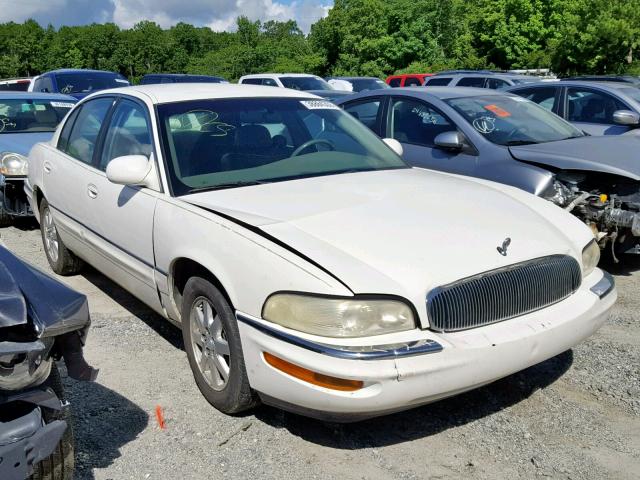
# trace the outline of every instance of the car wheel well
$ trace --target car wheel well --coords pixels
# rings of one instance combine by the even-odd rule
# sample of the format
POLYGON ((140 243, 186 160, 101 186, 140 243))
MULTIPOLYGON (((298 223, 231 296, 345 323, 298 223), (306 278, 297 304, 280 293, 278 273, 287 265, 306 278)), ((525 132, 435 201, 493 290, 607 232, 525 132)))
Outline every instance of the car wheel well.
POLYGON ((222 293, 233 309, 233 305, 226 290, 220 281, 212 272, 202 265, 195 261, 188 258, 179 258, 173 262, 171 270, 171 284, 173 299, 179 313, 180 312, 185 287, 188 280, 193 277, 200 277, 208 280, 222 293))

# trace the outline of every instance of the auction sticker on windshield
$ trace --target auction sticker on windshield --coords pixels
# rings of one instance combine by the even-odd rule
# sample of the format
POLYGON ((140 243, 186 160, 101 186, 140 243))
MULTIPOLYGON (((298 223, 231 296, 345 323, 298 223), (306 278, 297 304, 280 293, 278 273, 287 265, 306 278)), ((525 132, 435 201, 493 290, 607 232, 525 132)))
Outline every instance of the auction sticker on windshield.
POLYGON ((75 105, 73 103, 63 102, 50 102, 50 105, 55 108, 71 108, 75 105))
POLYGON ((502 118, 511 116, 511 113, 494 104, 489 104, 491 105, 486 105, 483 107, 487 110, 492 112, 497 116, 502 118))
POLYGON ((300 102, 304 106, 308 109, 312 110, 317 109, 329 109, 340 110, 340 108, 334 104, 328 101, 322 100, 305 100, 300 102))

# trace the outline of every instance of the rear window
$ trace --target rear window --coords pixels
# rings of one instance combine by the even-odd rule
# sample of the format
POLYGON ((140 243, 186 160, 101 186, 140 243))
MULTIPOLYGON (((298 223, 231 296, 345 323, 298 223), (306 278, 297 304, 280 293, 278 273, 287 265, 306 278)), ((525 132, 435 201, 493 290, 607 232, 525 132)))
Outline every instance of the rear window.
POLYGON ((126 86, 130 83, 120 75, 116 74, 102 73, 80 73, 78 74, 55 74, 56 82, 58 86, 58 92, 66 94, 76 94, 78 93, 87 94, 95 91, 126 86))
POLYGON ((401 79, 399 78, 393 78, 389 80, 388 84, 392 87, 399 87, 401 83, 401 79))
POLYGON ((452 78, 439 78, 441 77, 436 78, 427 79, 424 86, 446 86, 450 83, 451 79, 452 78))

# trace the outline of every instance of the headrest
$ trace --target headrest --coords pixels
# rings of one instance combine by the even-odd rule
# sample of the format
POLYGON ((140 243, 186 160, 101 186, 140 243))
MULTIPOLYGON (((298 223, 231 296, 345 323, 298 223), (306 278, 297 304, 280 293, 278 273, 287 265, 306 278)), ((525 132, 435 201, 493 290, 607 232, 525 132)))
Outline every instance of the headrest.
POLYGON ((268 129, 262 125, 245 125, 236 129, 235 136, 235 146, 242 148, 263 148, 272 146, 271 136, 268 129))

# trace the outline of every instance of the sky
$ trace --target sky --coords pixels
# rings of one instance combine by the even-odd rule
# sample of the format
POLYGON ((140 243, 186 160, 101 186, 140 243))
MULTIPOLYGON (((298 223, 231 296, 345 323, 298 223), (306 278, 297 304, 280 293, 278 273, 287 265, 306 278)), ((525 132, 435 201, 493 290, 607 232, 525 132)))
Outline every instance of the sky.
POLYGON ((180 22, 184 22, 199 26, 208 26, 217 31, 233 30, 237 16, 244 15, 253 20, 284 20, 295 19, 304 32, 308 32, 311 24, 327 14, 333 0, 94 0, 0 0, 0 23, 12 21, 20 23, 31 17, 44 26, 50 23, 55 26, 113 22, 124 28, 129 28, 141 20, 151 20, 166 28, 180 22))

